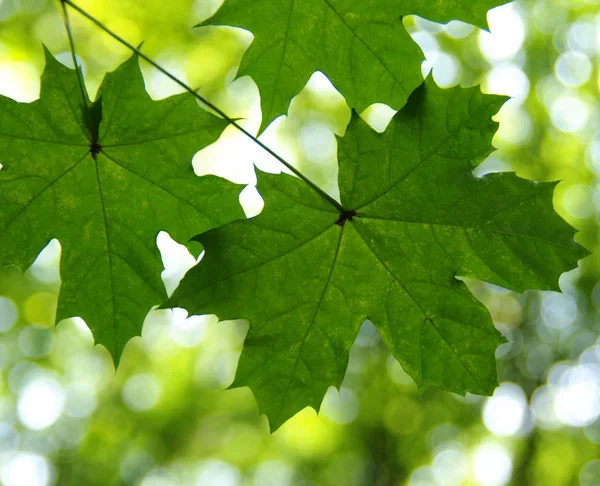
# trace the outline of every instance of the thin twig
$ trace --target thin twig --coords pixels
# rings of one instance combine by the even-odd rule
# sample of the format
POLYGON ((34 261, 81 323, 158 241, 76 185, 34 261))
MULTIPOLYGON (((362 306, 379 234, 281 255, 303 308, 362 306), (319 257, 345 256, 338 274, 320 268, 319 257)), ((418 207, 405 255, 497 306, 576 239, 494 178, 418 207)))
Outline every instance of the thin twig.
POLYGON ((319 187, 284 159, 263 143, 256 137, 239 125, 236 120, 230 117, 220 109, 195 91, 185 83, 170 73, 165 69, 143 53, 137 48, 125 40, 76 4, 69 0, 59 0, 64 4, 68 5, 93 23, 102 30, 150 64, 165 75, 223 118, 268 153, 276 159, 298 177, 306 183, 324 199, 337 209, 341 213, 345 212, 342 205, 319 187))
POLYGON ((70 47, 70 51, 74 67, 76 71, 77 78, 81 94, 84 105, 84 109, 88 110, 89 104, 89 100, 88 96, 87 91, 84 84, 82 72, 81 68, 78 64, 75 52, 75 47, 72 32, 71 25, 69 20, 68 13, 65 3, 61 0, 60 1, 61 5, 63 14, 63 19, 67 34, 70 47))

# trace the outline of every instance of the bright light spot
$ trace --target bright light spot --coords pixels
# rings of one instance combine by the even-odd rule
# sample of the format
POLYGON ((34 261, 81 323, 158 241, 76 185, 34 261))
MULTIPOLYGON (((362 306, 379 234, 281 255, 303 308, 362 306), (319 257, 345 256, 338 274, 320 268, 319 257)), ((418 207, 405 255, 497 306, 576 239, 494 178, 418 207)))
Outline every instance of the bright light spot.
POLYGON ((418 31, 410 35, 412 39, 417 43, 423 52, 426 59, 434 63, 440 51, 439 44, 436 38, 432 34, 422 31, 418 31))
POLYGON ((253 486, 290 486, 292 483, 294 475, 294 470, 290 466, 278 461, 271 461, 267 462, 264 462, 258 465, 255 471, 253 479, 253 486))
POLYGON ((0 296, 0 333, 9 330, 16 323, 18 316, 18 309, 14 302, 6 297, 0 296))
POLYGON ((564 382, 563 377, 567 371, 569 371, 571 367, 570 363, 566 361, 560 361, 562 362, 555 363, 552 367, 548 375, 547 382, 551 385, 559 385, 564 382))
POLYGON ((576 96, 570 95, 564 95, 555 100, 550 107, 550 113, 553 124, 560 130, 569 133, 577 132, 583 129, 588 123, 590 115, 590 110, 587 104, 583 100, 576 96))
POLYGON ((478 447, 473 458, 473 472, 476 479, 482 484, 486 486, 501 486, 507 483, 511 479, 512 473, 512 460, 507 450, 502 445, 491 443, 487 443, 478 447))
POLYGON ((48 427, 55 423, 60 416, 63 410, 65 402, 65 395, 62 386, 53 378, 41 376, 33 380, 26 385, 20 394, 17 406, 18 417, 25 427, 34 430, 40 430, 48 427))
POLYGON ((66 401, 65 410, 68 415, 74 418, 85 418, 91 415, 95 409, 97 404, 96 393, 95 389, 87 383, 83 382, 76 382, 74 383, 70 383, 66 388, 66 401))
MULTIPOLYGON (((287 116, 280 116, 270 123, 266 130, 259 136, 259 140, 267 146, 272 148, 278 155, 292 165, 296 165, 298 157, 298 152, 296 136, 296 131, 290 128, 287 116)), ((288 173, 292 173, 274 157, 263 150, 253 158, 256 167, 261 171, 269 173, 277 174, 281 172, 288 173)), ((256 179, 251 184, 256 184, 256 179)))
POLYGON ((588 57, 579 52, 569 51, 559 56, 555 64, 555 74, 560 81, 567 86, 572 87, 578 87, 588 82, 592 73, 592 64, 588 57))
POLYGON ((509 383, 505 383, 496 389, 493 396, 486 401, 483 411, 483 420, 486 427, 494 434, 498 436, 511 436, 516 434, 521 428, 525 420, 525 415, 527 408, 527 403, 525 395, 521 388, 517 385, 509 383))
POLYGON ((239 200, 247 218, 251 218, 254 217, 260 213, 264 207, 264 201, 258 191, 254 185, 247 185, 241 192, 239 196, 239 200))
POLYGON ((0 64, 0 95, 9 97, 19 102, 31 102, 37 99, 39 95, 39 73, 30 64, 23 62, 12 62, 4 66, 0 64))
POLYGON ((457 486, 463 483, 467 477, 469 472, 469 465, 467 457, 465 453, 462 449, 459 444, 452 444, 448 447, 444 447, 435 457, 433 461, 432 468, 433 477, 438 485, 443 486, 457 486))
MULTIPOLYGON (((148 93, 152 99, 163 99, 173 95, 185 92, 184 88, 170 78, 154 67, 151 66, 144 70, 146 72, 145 81, 145 86, 148 93)), ((176 78, 185 82, 187 81, 187 74, 180 56, 177 52, 163 52, 154 60, 176 78)))
POLYGON ((306 85, 300 93, 292 99, 288 112, 288 117, 293 121, 318 121, 326 125, 332 131, 338 135, 342 136, 345 132, 346 127, 350 120, 351 112, 340 92, 336 89, 326 75, 321 72, 317 71, 310 78, 306 85))
POLYGON ((171 325, 169 329, 169 333, 174 342, 183 347, 190 348, 197 346, 205 337, 207 325, 217 323, 217 317, 213 315, 195 316, 188 317, 188 312, 183 309, 177 308, 172 310, 172 316, 171 325))
POLYGON ((546 325, 554 329, 564 329, 568 327, 573 323, 577 316, 577 305, 574 299, 568 295, 555 292, 545 292, 543 298, 541 308, 541 317, 546 325))
POLYGON ((433 78, 438 85, 443 88, 449 88, 458 84, 462 76, 463 71, 461 62, 457 57, 450 54, 440 53, 433 65, 433 78))
POLYGON ((125 404, 132 410, 137 412, 141 412, 149 410, 157 404, 160 398, 162 387, 159 381, 154 375, 147 373, 143 373, 130 377, 122 388, 122 398, 125 404))
POLYGON ((334 133, 330 130, 329 125, 323 122, 316 122, 312 121, 303 125, 298 134, 300 148, 306 157, 310 160, 316 162, 323 162, 335 157, 337 145, 334 133))
POLYGON ((203 462, 197 473, 196 486, 239 486, 241 483, 241 477, 239 471, 233 466, 227 463, 215 460, 203 462))
POLYGON ((421 73, 423 78, 425 79, 429 75, 433 68, 433 62, 430 61, 426 59, 422 62, 421 67, 421 73))
POLYGON ((500 124, 499 129, 496 135, 501 142, 507 142, 514 145, 522 145, 529 142, 533 129, 533 124, 531 118, 528 113, 517 100, 511 99, 502 106, 496 118, 500 124))
MULTIPOLYGON (((256 83, 248 75, 235 79, 227 85, 227 94, 235 105, 233 116, 239 116, 240 111, 246 115, 246 123, 243 123, 244 127, 254 132, 258 131, 262 115, 260 105, 260 95, 256 83)), ((230 72, 233 79, 237 74, 238 68, 233 68, 230 72)), ((228 115, 232 115, 228 109, 228 115)))
POLYGON ((342 386, 339 392, 333 387, 329 387, 321 407, 320 411, 332 421, 338 424, 346 424, 352 422, 357 416, 359 409, 359 404, 355 394, 352 390, 342 386))
POLYGON ((559 420, 565 424, 577 427, 581 427, 589 425, 595 421, 600 415, 600 374, 597 367, 579 365, 566 370, 562 375, 560 379, 561 383, 554 397, 554 410, 559 420))
POLYGON ((161 275, 168 296, 171 296, 174 291, 187 271, 197 263, 197 261, 185 246, 174 241, 168 233, 161 231, 157 237, 157 245, 160 252, 164 268, 161 275))
POLYGON ((444 25, 436 22, 434 22, 418 16, 413 16, 414 21, 416 26, 421 30, 435 34, 441 33, 444 29, 444 25))
MULTIPOLYGON (((259 154, 262 150, 255 143, 233 126, 228 126, 221 135, 218 141, 201 150, 194 155, 192 162, 195 173, 199 176, 210 174, 225 178, 237 184, 256 184, 256 176, 253 163, 260 155, 264 158, 270 158, 269 162, 279 168, 279 164, 272 156, 259 154)), ((280 154, 287 160, 284 155, 280 154)))
POLYGON ((47 355, 53 348, 54 344, 54 331, 47 328, 40 328, 33 326, 27 326, 19 332, 18 342, 21 349, 26 356, 34 358, 40 358, 47 355))
POLYGON ((586 219, 592 216, 595 212, 594 197, 594 191, 592 187, 586 184, 573 184, 564 192, 564 207, 571 216, 582 219, 586 219))
POLYGON ((40 253, 26 272, 29 273, 37 280, 41 282, 53 285, 57 285, 60 283, 59 262, 61 254, 61 247, 59 241, 53 238, 48 244, 40 253))
POLYGON ((368 124, 376 131, 379 133, 383 133, 397 112, 387 105, 380 103, 375 103, 365 109, 360 116, 368 124))
POLYGON ((331 102, 336 103, 339 101, 337 97, 341 96, 324 73, 318 71, 313 73, 310 78, 306 85, 305 89, 307 89, 326 95, 331 98, 336 98, 334 99, 330 99, 331 102))
MULTIPOLYGON (((600 361, 596 353, 596 349, 597 345, 592 344, 581 353, 578 359, 579 363, 583 365, 589 366, 593 366, 600 365, 600 361)), ((594 294, 599 286, 597 282, 592 293, 594 294)), ((593 296, 594 300, 597 296, 593 296)))
MULTIPOLYGON (((372 347, 376 345, 381 342, 381 338, 377 329, 374 324, 370 320, 366 320, 361 327, 355 341, 354 345, 360 347, 372 347)), ((351 363, 354 360, 350 360, 351 363)))
POLYGON ((520 102, 526 99, 529 93, 530 87, 530 83, 526 74, 517 66, 513 64, 503 64, 493 68, 487 75, 483 82, 482 91, 489 93, 509 96, 520 102))
POLYGON ((459 21, 453 20, 446 25, 446 30, 449 36, 456 39, 460 39, 466 37, 474 31, 475 27, 472 25, 459 21))
MULTIPOLYGON (((73 57, 70 51, 66 51, 64 52, 58 53, 54 56, 60 63, 69 68, 75 70, 75 65, 73 61, 73 57)), ((77 54, 75 54, 75 58, 78 66, 81 70, 84 75, 86 74, 87 68, 85 60, 77 54)))
POLYGON ((51 483, 52 475, 52 471, 51 466, 45 458, 37 454, 25 453, 17 453, 10 457, 2 466, 0 477, 4 486, 46 486, 51 483))
POLYGON ((567 43, 570 49, 583 52, 588 55, 591 56, 595 55, 596 51, 596 25, 591 21, 582 20, 577 21, 571 25, 568 32, 567 43))
POLYGON ((492 62, 497 62, 510 59, 518 53, 522 46, 525 38, 525 24, 522 18, 514 4, 508 4, 488 11, 488 21, 490 28, 490 32, 482 31, 479 32, 479 45, 485 57, 492 62))
MULTIPOLYGON (((194 172, 198 175, 214 174, 240 184, 256 184, 256 177, 253 162, 258 158, 263 156, 264 150, 236 128, 230 125, 224 131, 217 142, 213 143, 196 154, 193 159, 194 172)), ((217 93, 218 99, 213 101, 231 116, 239 118, 238 122, 250 133, 257 135, 261 122, 260 96, 257 86, 250 77, 244 76, 236 80, 227 86, 227 90, 221 94, 217 93)))
POLYGON ((143 323, 142 332, 143 343, 139 343, 145 348, 161 355, 164 357, 172 355, 178 351, 175 346, 171 345, 172 343, 166 339, 169 327, 172 320, 172 310, 168 309, 155 309, 148 313, 143 323))
POLYGON ((488 174, 493 173, 499 173, 503 172, 510 171, 511 167, 510 164, 496 155, 492 154, 475 168, 473 171, 473 176, 480 178, 488 174))

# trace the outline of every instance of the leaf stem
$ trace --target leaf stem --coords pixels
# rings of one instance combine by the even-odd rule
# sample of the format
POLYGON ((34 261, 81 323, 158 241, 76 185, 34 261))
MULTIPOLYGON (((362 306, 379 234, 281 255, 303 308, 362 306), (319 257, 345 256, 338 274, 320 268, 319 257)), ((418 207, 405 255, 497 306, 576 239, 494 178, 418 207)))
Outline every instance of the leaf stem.
POLYGON ((67 34, 69 43, 71 56, 76 73, 79 86, 85 110, 87 111, 89 104, 89 98, 87 94, 87 90, 85 89, 81 67, 78 64, 75 52, 75 47, 73 38, 72 31, 65 3, 63 0, 59 0, 61 4, 63 15, 63 20, 67 34))
POLYGON ((150 64, 223 118, 268 153, 281 163, 295 175, 307 184, 324 199, 332 205, 338 212, 343 213, 344 209, 342 205, 332 197, 321 189, 314 183, 284 159, 245 129, 234 119, 230 117, 219 108, 199 94, 185 83, 170 73, 165 69, 143 53, 137 48, 125 40, 87 12, 70 0, 60 0, 63 5, 67 4, 102 30, 150 64))

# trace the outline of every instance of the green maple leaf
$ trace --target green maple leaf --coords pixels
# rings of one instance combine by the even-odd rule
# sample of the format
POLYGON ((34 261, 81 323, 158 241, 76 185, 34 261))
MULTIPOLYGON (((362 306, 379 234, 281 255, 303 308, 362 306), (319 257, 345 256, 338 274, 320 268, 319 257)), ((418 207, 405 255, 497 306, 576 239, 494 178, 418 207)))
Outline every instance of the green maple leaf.
POLYGON ((440 22, 458 19, 486 28, 486 11, 507 2, 503 0, 456 0, 452 1, 402 0, 226 0, 218 12, 202 25, 229 25, 244 28, 254 33, 254 41, 243 59, 239 75, 251 75, 260 87, 264 124, 285 112, 291 98, 300 91, 315 71, 322 71, 344 95, 351 106, 360 112, 376 101, 385 103, 397 109, 404 105, 409 95, 422 81, 420 65, 423 59, 421 50, 412 40, 403 25, 401 17, 412 14, 440 22))
POLYGON ((155 239, 159 230, 166 230, 177 240, 186 241, 196 233, 243 216, 238 200, 239 187, 215 177, 196 178, 190 164, 193 154, 218 138, 226 123, 200 110, 193 95, 185 94, 154 102, 146 93, 137 58, 133 57, 106 78, 101 89, 101 98, 88 113, 84 109, 75 72, 63 66, 46 52, 46 67, 42 78, 40 100, 30 104, 19 103, 0 96, 0 212, 0 264, 15 264, 26 268, 52 237, 62 242, 62 271, 67 276, 62 285, 58 317, 82 316, 87 322, 99 343, 105 345, 116 360, 128 339, 139 334, 144 317, 152 305, 164 301, 165 293, 160 277, 162 266, 155 239))
POLYGON ((317 408, 328 386, 340 386, 347 366, 349 350, 364 319, 371 319, 392 352, 422 390, 434 386, 460 393, 490 394, 497 384, 494 352, 503 339, 493 326, 487 309, 473 297, 458 276, 478 278, 519 292, 529 288, 557 289, 557 278, 587 253, 573 241, 573 231, 552 209, 553 184, 537 184, 509 174, 493 174, 477 180, 471 171, 491 150, 490 142, 497 125, 491 119, 505 99, 480 94, 479 88, 442 90, 429 80, 412 95, 404 109, 397 114, 384 134, 377 134, 355 115, 339 146, 341 213, 298 178, 260 174, 258 187, 266 202, 265 211, 254 219, 232 223, 196 237, 206 249, 205 259, 188 273, 168 304, 186 307, 192 313, 215 313, 222 319, 248 318, 250 325, 234 385, 251 387, 274 428, 307 405, 317 408))

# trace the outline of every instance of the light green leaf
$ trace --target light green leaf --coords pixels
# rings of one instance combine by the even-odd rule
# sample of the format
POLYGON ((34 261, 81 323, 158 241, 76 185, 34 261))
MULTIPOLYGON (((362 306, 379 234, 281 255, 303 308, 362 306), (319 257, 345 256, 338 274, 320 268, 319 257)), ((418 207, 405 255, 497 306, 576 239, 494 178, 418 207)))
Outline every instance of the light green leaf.
POLYGON ((232 223, 198 236, 206 251, 205 259, 188 273, 168 304, 185 307, 192 313, 216 314, 222 319, 248 318, 250 326, 238 370, 235 386, 250 385, 274 428, 306 406, 318 407, 328 386, 340 386, 347 365, 349 350, 363 321, 368 318, 374 323, 389 348, 422 390, 433 386, 459 393, 491 394, 497 384, 494 352, 503 339, 493 326, 487 309, 473 297, 458 276, 476 277, 520 292, 528 288, 557 289, 557 278, 587 253, 573 241, 573 230, 554 213, 552 205, 553 184, 537 184, 509 174, 494 174, 478 180, 471 171, 491 150, 491 141, 496 125, 491 119, 505 99, 482 95, 478 88, 442 90, 429 80, 414 92, 405 108, 397 114, 384 134, 375 133, 355 114, 339 148, 341 198, 345 211, 342 215, 300 180, 287 176, 259 175, 259 190, 267 202, 263 213, 254 219, 232 223))
POLYGON ((301 0, 226 0, 221 8, 205 25, 229 25, 244 28, 253 33, 254 41, 243 60, 239 75, 251 75, 260 87, 264 125, 285 112, 292 97, 301 90, 315 71, 322 71, 345 97, 350 105, 360 112, 375 102, 385 103, 397 109, 403 106, 409 95, 422 81, 420 65, 423 60, 421 51, 408 34, 401 21, 404 16, 414 14, 439 22, 447 22, 453 19, 462 20, 486 28, 486 11, 501 4, 506 0, 301 0))
POLYGON ((214 141, 227 124, 199 109, 194 97, 188 94, 153 102, 146 92, 137 59, 133 57, 105 79, 92 117, 86 115, 74 71, 63 66, 47 53, 39 100, 30 104, 19 103, 0 96, 0 222, 0 265, 11 264, 27 267, 51 238, 58 238, 62 245, 62 270, 64 277, 57 318, 82 316, 91 328, 98 343, 105 345, 117 361, 126 342, 140 332, 144 317, 151 306, 164 300, 165 292, 160 277, 162 266, 156 243, 157 233, 163 229, 182 242, 197 233, 243 216, 238 200, 239 187, 215 177, 196 178, 190 164, 194 153, 214 141))

